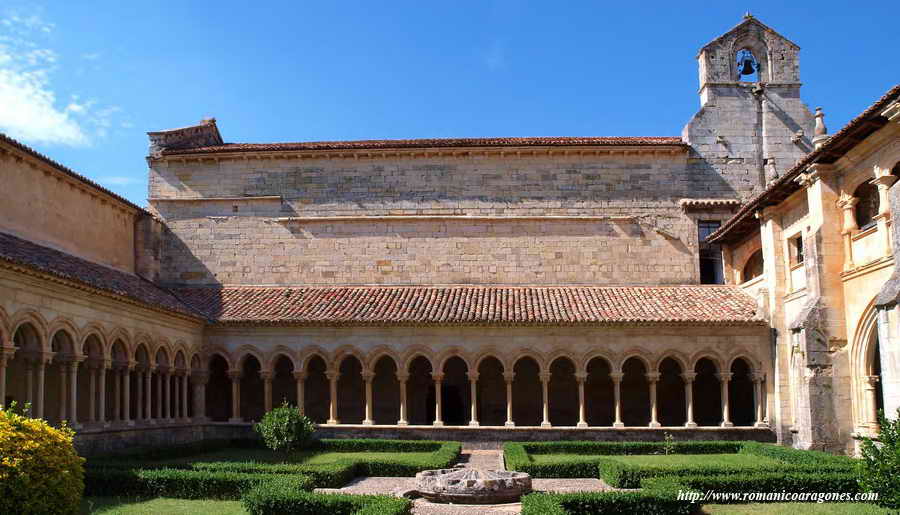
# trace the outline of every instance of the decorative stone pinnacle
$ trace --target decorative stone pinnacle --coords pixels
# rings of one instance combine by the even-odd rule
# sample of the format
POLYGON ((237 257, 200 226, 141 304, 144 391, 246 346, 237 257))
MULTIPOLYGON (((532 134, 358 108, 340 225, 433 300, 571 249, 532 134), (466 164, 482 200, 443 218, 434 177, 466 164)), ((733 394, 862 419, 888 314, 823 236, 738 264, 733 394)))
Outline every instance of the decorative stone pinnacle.
POLYGON ((815 148, 818 149, 829 139, 827 132, 827 128, 824 123, 824 114, 821 107, 817 107, 815 117, 815 126, 813 142, 815 148))

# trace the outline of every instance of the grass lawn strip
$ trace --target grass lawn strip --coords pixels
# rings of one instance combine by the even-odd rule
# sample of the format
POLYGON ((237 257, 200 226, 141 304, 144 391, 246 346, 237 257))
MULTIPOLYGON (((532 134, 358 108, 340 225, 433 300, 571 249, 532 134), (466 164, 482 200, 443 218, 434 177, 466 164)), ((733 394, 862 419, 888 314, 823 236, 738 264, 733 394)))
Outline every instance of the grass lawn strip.
POLYGON ((777 466, 785 464, 773 458, 740 454, 716 454, 682 455, 674 454, 672 455, 652 455, 604 456, 604 458, 632 465, 671 468, 686 468, 698 466, 713 466, 717 465, 740 466, 777 466))
POLYGON ((81 513, 86 514, 119 515, 155 515, 159 514, 176 515, 246 515, 247 513, 239 501, 209 500, 193 500, 166 498, 140 499, 113 497, 87 497, 82 500, 81 513))

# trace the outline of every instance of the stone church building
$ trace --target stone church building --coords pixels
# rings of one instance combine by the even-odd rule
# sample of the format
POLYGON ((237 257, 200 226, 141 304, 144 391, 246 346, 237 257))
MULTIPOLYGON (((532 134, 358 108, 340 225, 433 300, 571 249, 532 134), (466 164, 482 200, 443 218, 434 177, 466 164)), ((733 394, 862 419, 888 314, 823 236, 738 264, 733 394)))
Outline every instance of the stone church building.
POLYGON ((188 127, 150 133, 148 207, 138 206, 10 138, 0 135, 0 402, 30 403, 32 414, 76 427, 82 452, 241 435, 270 408, 287 400, 315 420, 326 434, 495 441, 522 439, 661 439, 665 430, 682 439, 755 439, 852 453, 854 434, 877 431, 874 410, 900 408, 900 279, 894 277, 893 211, 900 208, 900 192, 891 187, 900 169, 900 88, 894 88, 839 132, 828 136, 821 111, 814 114, 801 101, 798 46, 751 16, 742 22, 698 51, 700 108, 678 137, 587 137, 394 140, 288 143, 225 143, 213 119, 188 127))

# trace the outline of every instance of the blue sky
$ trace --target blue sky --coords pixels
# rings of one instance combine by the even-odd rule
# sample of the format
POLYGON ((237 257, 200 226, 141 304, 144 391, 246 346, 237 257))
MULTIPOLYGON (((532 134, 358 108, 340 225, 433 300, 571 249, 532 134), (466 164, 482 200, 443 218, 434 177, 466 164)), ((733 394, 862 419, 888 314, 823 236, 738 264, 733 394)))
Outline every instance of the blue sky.
MULTIPOLYGON (((18 139, 141 205, 145 204, 147 131, 190 125, 209 115, 216 117, 226 142, 250 142, 442 137, 529 136, 677 136, 698 107, 696 52, 701 46, 739 22, 748 5, 701 2, 529 2, 508 0, 465 2, 147 2, 11 2, 0 5, 0 130, 18 139)), ((810 107, 823 106, 833 133, 897 82, 900 42, 894 2, 756 2, 749 6, 755 16, 801 46, 802 96, 810 107)))

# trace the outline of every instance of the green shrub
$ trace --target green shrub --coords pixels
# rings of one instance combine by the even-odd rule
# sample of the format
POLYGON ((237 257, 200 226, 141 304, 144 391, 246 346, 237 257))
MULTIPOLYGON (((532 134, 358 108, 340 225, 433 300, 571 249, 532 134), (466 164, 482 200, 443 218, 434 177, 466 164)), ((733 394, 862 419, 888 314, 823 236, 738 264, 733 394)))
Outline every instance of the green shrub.
POLYGON ((843 467, 849 470, 855 469, 857 461, 850 457, 831 454, 825 452, 810 450, 801 450, 774 444, 767 444, 749 441, 744 443, 739 453, 771 458, 793 465, 817 466, 825 465, 835 468, 843 467))
POLYGON ((73 431, 67 427, 53 428, 43 420, 29 418, 14 412, 13 407, 7 410, 0 408, 0 513, 38 514, 43 513, 77 513, 84 489, 84 459, 78 456, 73 446, 73 431))
POLYGON ((862 436, 860 447, 862 459, 858 466, 859 482, 865 491, 878 493, 878 499, 877 504, 883 507, 894 509, 900 509, 900 409, 898 409, 898 419, 889 420, 885 417, 883 412, 879 411, 878 416, 880 431, 877 440, 862 436))
POLYGON ((315 424, 307 417, 301 414, 298 408, 290 405, 285 401, 282 405, 266 413, 259 423, 254 424, 254 429, 261 437, 266 446, 270 449, 277 452, 288 452, 307 447, 311 444, 313 434, 315 430, 315 424))
POLYGON ((146 470, 124 469, 89 469, 85 475, 87 496, 127 496, 131 497, 158 496, 189 499, 237 499, 245 492, 262 483, 277 482, 278 488, 288 491, 311 490, 314 486, 313 479, 303 475, 276 475, 260 473, 245 473, 225 471, 202 471, 175 469, 156 469, 146 470))
POLYGON ((404 515, 410 512, 411 502, 407 499, 378 496, 335 494, 320 494, 281 488, 276 483, 263 483, 248 491, 241 499, 243 507, 252 515, 279 515, 284 513, 318 515, 326 514, 331 515, 404 515))
POLYGON ((534 493, 524 496, 522 500, 522 515, 583 515, 637 513, 644 515, 689 515, 697 507, 686 501, 680 501, 668 491, 649 491, 647 492, 589 492, 566 494, 550 494, 534 493))
POLYGON ((746 442, 740 441, 689 441, 667 442, 663 441, 651 442, 616 442, 594 441, 564 441, 562 442, 532 442, 517 444, 524 446, 525 451, 530 454, 567 454, 590 455, 627 455, 666 454, 666 449, 675 454, 717 454, 738 453, 746 442))
MULTIPOLYGON (((646 479, 641 482, 641 488, 659 489, 661 484, 674 484, 682 490, 735 494, 754 493, 834 493, 855 494, 860 492, 860 487, 853 472, 812 473, 808 472, 758 472, 744 475, 697 475, 646 479)), ((719 499, 708 499, 707 502, 718 504, 749 502, 790 502, 795 499, 761 499, 757 498, 737 499, 717 498, 719 499)), ((806 501, 817 501, 815 496, 806 501)))

